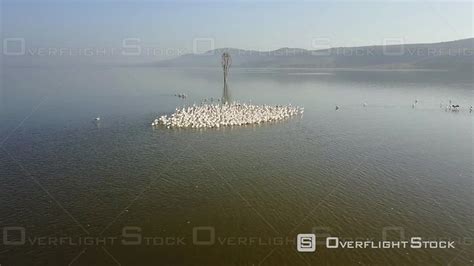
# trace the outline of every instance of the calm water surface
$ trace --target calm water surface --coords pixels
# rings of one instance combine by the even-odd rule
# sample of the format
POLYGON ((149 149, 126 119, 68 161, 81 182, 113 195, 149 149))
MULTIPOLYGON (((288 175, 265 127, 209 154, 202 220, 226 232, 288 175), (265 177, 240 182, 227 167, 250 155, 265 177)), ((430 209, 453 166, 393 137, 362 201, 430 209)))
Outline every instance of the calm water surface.
MULTIPOLYGON (((2 148, 0 155, 0 226, 24 227, 26 243, 22 245, 0 245, 0 265, 52 264, 93 265, 303 265, 311 264, 338 265, 358 264, 367 265, 473 265, 473 114, 466 107, 473 104, 473 77, 453 73, 433 72, 340 71, 232 69, 229 81, 233 99, 255 103, 282 104, 290 103, 306 107, 303 117, 268 125, 202 130, 172 130, 151 128, 150 123, 156 116, 173 112, 176 107, 200 102, 205 98, 222 96, 221 69, 87 68, 10 68, 3 69, 0 99, 0 137, 2 148), (315 253, 297 253, 294 242, 297 233, 313 232, 319 235, 332 235, 348 239, 394 239, 420 236, 424 238, 456 240, 456 249, 446 250, 411 249, 367 250, 328 249, 319 245, 315 253), (69 238, 76 242, 84 236, 108 238, 110 242, 95 244, 48 243, 48 239, 69 238), (123 238, 123 230, 128 226, 139 227, 142 242, 134 245, 135 235, 123 238), (439 106, 451 100, 462 107, 459 112, 446 111, 439 106), (183 101, 172 94, 185 92, 190 96, 183 101), (416 98, 419 102, 415 109, 411 105, 416 98), (100 115, 100 124, 92 120, 100 115)), ((22 240, 17 230, 8 234, 9 240, 22 240)), ((137 229, 129 228, 128 234, 137 234, 137 229)))

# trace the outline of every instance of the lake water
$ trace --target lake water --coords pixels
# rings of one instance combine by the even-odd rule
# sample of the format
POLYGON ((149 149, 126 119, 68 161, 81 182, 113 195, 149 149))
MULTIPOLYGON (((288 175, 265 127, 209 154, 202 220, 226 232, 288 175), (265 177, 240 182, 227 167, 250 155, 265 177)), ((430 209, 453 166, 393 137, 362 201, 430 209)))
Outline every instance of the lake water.
POLYGON ((474 104, 473 76, 443 72, 377 71, 340 71, 297 69, 231 69, 229 80, 232 97, 240 101, 271 104, 292 104, 306 107, 303 117, 266 125, 200 130, 152 128, 149 123, 158 115, 171 113, 177 107, 222 95, 222 75, 220 69, 167 69, 123 67, 31 68, 12 67, 3 69, 0 105, 0 214, 0 223, 4 237, 0 249, 0 265, 55 264, 68 265, 305 265, 309 264, 342 265, 356 264, 367 265, 473 265, 473 115, 467 107, 474 104), (328 249, 320 244, 315 253, 297 253, 295 245, 296 234, 312 232, 348 239, 406 239, 417 236, 429 239, 450 239, 455 241, 456 249, 328 249), (459 112, 446 111, 439 103, 447 104, 449 100, 462 106, 459 112), (87 236, 100 241, 77 244, 80 238, 87 236), (189 95, 186 101, 172 95, 181 91, 189 95), (93 121, 96 116, 102 117, 98 124, 93 121), (54 244, 61 237, 68 241, 54 244), (412 108, 415 98, 419 103, 412 108))

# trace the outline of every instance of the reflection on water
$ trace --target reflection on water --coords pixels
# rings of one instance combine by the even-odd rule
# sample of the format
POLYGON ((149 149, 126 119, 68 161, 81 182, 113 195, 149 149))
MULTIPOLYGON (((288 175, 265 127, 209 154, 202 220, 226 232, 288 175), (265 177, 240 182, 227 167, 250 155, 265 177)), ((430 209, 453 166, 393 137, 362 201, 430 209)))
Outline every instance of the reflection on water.
MULTIPOLYGON (((107 244, 106 251, 99 246, 88 247, 73 264, 113 264, 112 256, 123 265, 152 264, 259 264, 268 265, 343 264, 356 263, 376 265, 393 264, 468 264, 472 258, 471 245, 459 243, 455 250, 329 250, 319 246, 316 253, 296 254, 294 244, 276 240, 294 239, 296 234, 314 231, 348 238, 381 239, 386 232, 390 238, 397 238, 401 231, 405 237, 446 238, 463 241, 472 236, 472 153, 472 115, 466 108, 473 103, 473 78, 450 73, 414 72, 380 72, 328 71, 329 75, 309 75, 311 70, 264 70, 232 69, 233 99, 257 103, 280 104, 290 103, 305 107, 304 118, 257 126, 202 130, 150 128, 149 122, 158 115, 172 112, 179 105, 198 103, 205 98, 219 98, 222 91, 222 72, 212 69, 185 70, 144 68, 40 69, 4 69, 1 99, 0 132, 1 140, 9 135, 25 117, 30 116, 4 143, 5 152, 0 153, 0 197, 2 204, 2 226, 22 226, 29 237, 54 236, 96 236, 121 237, 124 226, 140 227, 142 237, 183 238, 185 243, 150 244, 143 240, 139 245, 107 244), (213 230, 215 238, 214 245, 195 245, 192 231, 203 227, 213 230), (451 100, 462 106, 460 112, 447 112, 438 106, 451 100), (187 93, 185 100, 170 96, 177 92, 187 93), (47 100, 32 113, 43 97, 47 100), (99 113, 101 117, 100 124, 93 120, 99 113), (415 109, 411 107, 415 98, 419 101, 415 109)), ((74 245, 48 245, 28 244, 21 246, 0 245, 1 263, 7 265, 28 264, 35 260, 38 264, 68 264, 84 250, 74 245)))

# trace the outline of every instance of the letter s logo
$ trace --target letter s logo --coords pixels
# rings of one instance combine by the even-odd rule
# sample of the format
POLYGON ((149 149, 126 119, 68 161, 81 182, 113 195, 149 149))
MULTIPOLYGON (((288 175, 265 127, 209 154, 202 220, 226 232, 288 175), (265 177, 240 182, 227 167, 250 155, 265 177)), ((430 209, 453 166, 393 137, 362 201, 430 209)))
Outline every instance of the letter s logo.
POLYGON ((297 237, 297 250, 300 252, 314 252, 316 248, 316 235, 314 234, 298 234, 297 237))

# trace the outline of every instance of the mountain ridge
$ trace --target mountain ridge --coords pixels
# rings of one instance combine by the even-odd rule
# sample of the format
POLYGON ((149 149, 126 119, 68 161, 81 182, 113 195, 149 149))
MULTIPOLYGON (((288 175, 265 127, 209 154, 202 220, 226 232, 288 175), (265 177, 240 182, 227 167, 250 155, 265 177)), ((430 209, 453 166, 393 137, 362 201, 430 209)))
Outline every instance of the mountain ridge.
POLYGON ((265 51, 248 50, 235 48, 217 48, 201 54, 186 54, 176 58, 154 62, 151 66, 162 67, 220 67, 220 55, 225 51, 231 54, 234 67, 262 68, 267 67, 278 67, 331 68, 365 68, 422 69, 472 70, 474 62, 474 38, 467 38, 458 40, 434 43, 426 43, 395 45, 378 45, 351 47, 337 47, 325 49, 311 50, 300 48, 283 47, 275 50, 265 51))

